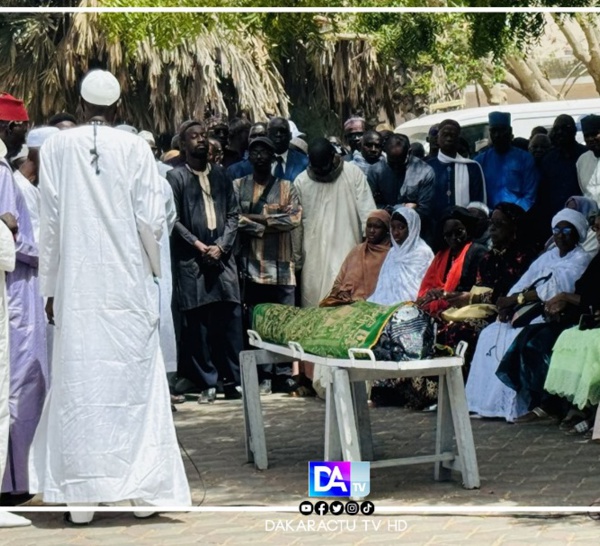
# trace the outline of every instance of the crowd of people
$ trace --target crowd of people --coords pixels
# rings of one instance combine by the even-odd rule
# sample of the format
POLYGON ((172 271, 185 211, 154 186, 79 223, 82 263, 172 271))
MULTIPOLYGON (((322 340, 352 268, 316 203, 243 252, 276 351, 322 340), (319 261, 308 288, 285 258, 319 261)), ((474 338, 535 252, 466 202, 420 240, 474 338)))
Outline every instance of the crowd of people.
MULTIPOLYGON (((307 307, 348 305, 362 300, 381 305, 414 304, 437 324, 437 343, 453 349, 462 341, 468 342, 465 371, 467 399, 472 415, 523 423, 555 419, 568 434, 592 434, 596 407, 600 400, 599 292, 595 285, 600 235, 600 116, 590 114, 579 121, 586 145, 576 142, 577 124, 568 113, 558 116, 551 129, 537 128, 529 141, 513 138, 509 113, 495 112, 489 115, 489 146, 474 155, 452 116, 429 130, 428 151, 385 125, 370 127, 364 119, 353 116, 343 124, 343 140, 323 136, 309 140, 291 120, 276 117, 252 123, 244 117, 184 121, 166 150, 159 149, 153 133, 125 124, 115 126, 121 87, 109 72, 94 70, 81 81, 82 117, 61 113, 31 129, 24 102, 4 93, 0 97, 0 264, 7 281, 0 314, 0 455, 3 504, 16 504, 39 492, 45 502, 90 505, 128 500, 137 505, 190 505, 189 492, 170 413, 192 393, 202 405, 241 397, 239 358, 255 305, 269 303, 307 307)), ((321 371, 301 362, 260 367, 260 394, 278 391, 301 397, 321 393, 321 371)), ((436 403, 436 381, 378 384, 371 401, 424 408, 436 403)), ((74 524, 90 522, 94 513, 74 511, 67 517, 74 524)))

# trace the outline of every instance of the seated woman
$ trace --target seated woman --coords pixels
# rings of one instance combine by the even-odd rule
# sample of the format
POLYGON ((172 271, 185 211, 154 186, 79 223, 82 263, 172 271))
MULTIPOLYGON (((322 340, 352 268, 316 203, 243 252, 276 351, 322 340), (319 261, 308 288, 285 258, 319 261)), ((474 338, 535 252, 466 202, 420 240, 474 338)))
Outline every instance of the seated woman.
POLYGON ((420 281, 430 265, 433 258, 433 252, 420 236, 421 224, 420 217, 415 210, 402 206, 396 206, 391 218, 392 248, 388 253, 379 274, 375 290, 367 301, 387 305, 391 305, 402 302, 415 300, 419 289, 420 281))
MULTIPOLYGON (((580 196, 572 196, 565 202, 565 208, 576 210, 581 213, 587 218, 589 226, 588 232, 585 240, 581 241, 582 248, 594 256, 598 253, 599 245, 595 233, 592 228, 596 218, 600 213, 597 202, 591 198, 580 196)), ((556 247, 555 246, 552 236, 547 242, 545 246, 545 250, 556 247)))
POLYGON ((490 225, 490 211, 485 203, 476 201, 468 203, 466 209, 477 218, 477 225, 474 231, 473 236, 474 242, 480 244, 488 249, 492 248, 492 244, 489 231, 490 225))
POLYGON ((495 320, 496 314, 491 312, 488 316, 482 316, 481 306, 469 307, 473 304, 495 304, 500 297, 506 296, 510 289, 526 271, 534 258, 534 250, 523 243, 522 231, 526 212, 518 205, 511 203, 499 203, 492 213, 489 231, 493 248, 484 255, 479 265, 475 287, 469 292, 454 292, 446 295, 446 299, 451 308, 462 309, 462 320, 453 319, 443 314, 439 322, 437 340, 439 344, 455 347, 461 341, 465 341, 469 344, 465 360, 470 365, 480 331, 495 320))
MULTIPOLYGON (((487 248, 471 241, 479 220, 463 207, 454 206, 446 210, 439 223, 443 236, 445 246, 437 253, 426 272, 418 292, 417 305, 436 319, 449 305, 445 298, 448 292, 461 291, 468 291, 475 282, 478 265, 487 248)), ((416 378, 393 380, 373 385, 372 402, 377 405, 402 405, 416 409, 423 409, 437 402, 437 379, 428 377, 414 377, 416 378), (383 386, 388 387, 384 391, 383 386)))
POLYGON ((436 317, 450 306, 446 298, 449 293, 469 291, 476 281, 476 277, 479 264, 487 249, 481 245, 472 242, 473 234, 479 220, 463 207, 454 206, 446 210, 440 222, 444 244, 443 248, 435 256, 420 286, 417 303, 424 310, 436 317))
POLYGON ((320 302, 320 307, 329 307, 347 304, 366 299, 372 294, 375 289, 382 266, 390 248, 390 214, 384 210, 375 210, 368 217, 366 227, 366 241, 353 248, 345 259, 335 280, 329 295, 320 302))
MULTIPOLYGON (((510 290, 508 297, 499 297, 497 303, 499 310, 498 321, 485 328, 480 334, 466 387, 467 399, 470 411, 485 417, 501 417, 511 422, 528 411, 529 401, 524 399, 498 379, 496 372, 500 363, 508 348, 523 328, 515 328, 507 322, 513 317, 517 305, 535 302, 549 302, 553 297, 562 292, 573 292, 576 282, 581 276, 591 260, 591 256, 579 244, 579 240, 585 238, 587 231, 587 221, 581 213, 570 209, 563 209, 552 218, 554 237, 557 247, 544 253, 532 263, 528 270, 510 290)), ((532 322, 541 323, 543 318, 539 317, 532 322)))
MULTIPOLYGON (((384 305, 393 305, 401 302, 414 301, 418 293, 420 282, 431 263, 434 255, 431 249, 420 236, 421 221, 419 216, 413 209, 398 205, 394 210, 391 221, 392 247, 383 265, 375 291, 367 301, 384 305)), ((417 378, 414 386, 413 380, 393 379, 377 381, 373 385, 371 397, 372 403, 376 405, 406 405, 412 407, 419 407, 430 404, 428 396, 419 397, 420 385, 425 385, 425 378, 417 378)), ((387 326, 374 350, 380 359, 395 359, 395 354, 393 339, 397 333, 388 332, 387 326), (388 339, 384 343, 383 338, 388 339)), ((427 325, 415 315, 416 322, 413 320, 408 327, 416 335, 417 324, 421 327, 427 325)), ((393 317, 391 323, 397 323, 393 317)))
MULTIPOLYGON (((598 290, 598 280, 600 276, 600 255, 596 255, 581 278, 576 283, 574 293, 560 293, 546 304, 547 313, 554 317, 571 317, 571 322, 579 322, 582 314, 581 326, 567 329, 561 333, 554 345, 543 387, 547 393, 561 396, 580 410, 573 409, 562 424, 566 431, 570 425, 573 432, 585 432, 591 424, 591 407, 600 404, 600 332, 596 329, 584 329, 596 326, 600 309, 600 290, 598 290)), ((593 228, 600 245, 600 217, 596 217, 593 228)), ((595 426, 594 438, 600 438, 600 426, 595 426)))

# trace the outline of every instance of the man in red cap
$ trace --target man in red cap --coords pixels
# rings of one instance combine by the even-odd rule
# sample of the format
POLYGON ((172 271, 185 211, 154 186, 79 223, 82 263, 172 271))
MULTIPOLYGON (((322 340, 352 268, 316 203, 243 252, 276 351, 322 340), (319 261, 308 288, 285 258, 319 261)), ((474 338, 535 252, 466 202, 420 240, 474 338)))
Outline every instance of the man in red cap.
POLYGON ((6 93, 0 93, 0 138, 5 144, 7 148, 7 153, 6 158, 10 161, 19 151, 25 142, 25 137, 28 127, 29 118, 26 110, 23 101, 12 96, 6 93))

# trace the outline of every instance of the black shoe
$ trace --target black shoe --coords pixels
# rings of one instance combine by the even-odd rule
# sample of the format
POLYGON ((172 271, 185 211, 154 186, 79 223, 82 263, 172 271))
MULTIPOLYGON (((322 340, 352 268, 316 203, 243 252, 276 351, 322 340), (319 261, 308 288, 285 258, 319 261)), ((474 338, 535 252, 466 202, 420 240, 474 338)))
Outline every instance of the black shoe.
POLYGON ((23 504, 31 500, 34 496, 33 494, 25 493, 14 494, 12 493, 2 493, 0 496, 0 506, 18 506, 23 504))
POLYGON ((293 390, 299 386, 290 376, 280 375, 274 375, 272 382, 272 391, 275 393, 282 393, 289 394, 293 390))
POLYGON ((299 383, 289 376, 282 376, 273 381, 273 392, 288 394, 300 388, 299 383))
POLYGON ((200 393, 201 389, 192 382, 184 378, 178 378, 175 384, 175 386, 172 390, 173 394, 178 395, 193 394, 200 393))
POLYGON ((227 400, 237 400, 242 399, 242 391, 241 386, 237 385, 224 385, 224 398, 227 400))

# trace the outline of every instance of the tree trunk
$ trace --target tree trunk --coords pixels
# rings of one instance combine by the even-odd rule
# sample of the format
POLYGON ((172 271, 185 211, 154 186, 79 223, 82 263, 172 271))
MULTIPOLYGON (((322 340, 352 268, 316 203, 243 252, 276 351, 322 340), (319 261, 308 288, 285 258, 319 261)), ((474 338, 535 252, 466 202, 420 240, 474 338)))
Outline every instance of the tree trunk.
POLYGON ((567 40, 571 48, 576 59, 586 66, 589 74, 593 80, 597 91, 600 93, 600 48, 598 42, 597 29, 584 16, 574 17, 561 17, 557 14, 552 15, 557 25, 567 40), (586 40, 581 40, 578 30, 584 33, 586 40))
POLYGON ((477 82, 481 87, 486 97, 487 103, 491 105, 507 104, 507 100, 506 93, 501 88, 500 84, 493 81, 493 69, 489 66, 484 66, 483 75, 477 79, 477 82))
POLYGON ((586 14, 582 14, 577 17, 577 20, 584 33, 588 45, 589 57, 589 61, 586 65, 588 72, 593 79, 598 93, 600 93, 600 46, 598 29, 594 23, 594 20, 589 18, 586 14))
POLYGON ((555 90, 534 61, 515 55, 509 55, 506 59, 507 68, 510 74, 518 81, 519 89, 515 88, 508 77, 506 83, 522 94, 532 102, 557 100, 559 93, 555 90))

